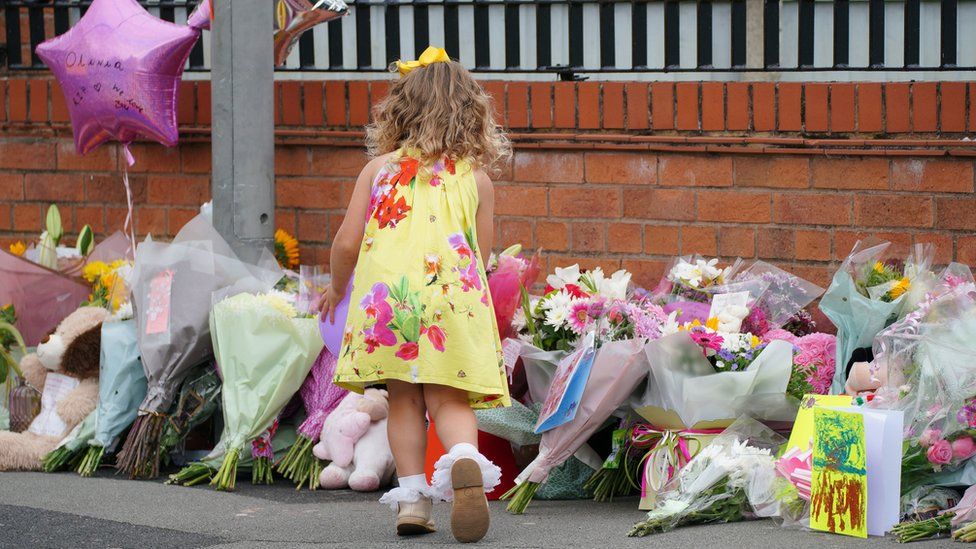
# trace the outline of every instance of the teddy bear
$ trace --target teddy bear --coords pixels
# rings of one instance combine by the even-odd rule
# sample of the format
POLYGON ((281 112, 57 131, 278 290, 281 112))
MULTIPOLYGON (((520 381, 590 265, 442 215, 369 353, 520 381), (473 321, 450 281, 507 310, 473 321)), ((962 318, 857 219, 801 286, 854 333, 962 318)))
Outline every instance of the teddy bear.
POLYGON ((353 490, 365 492, 377 490, 391 482, 395 468, 387 436, 387 418, 389 411, 388 395, 386 390, 370 388, 362 395, 350 392, 324 422, 319 442, 313 448, 314 455, 320 459, 332 461, 320 474, 320 485, 326 489, 343 489, 347 487, 353 490))
POLYGON ((57 446, 85 417, 95 410, 98 398, 98 378, 100 361, 101 325, 111 315, 107 310, 97 307, 82 307, 70 314, 56 327, 55 331, 40 342, 35 353, 26 355, 20 363, 26 382, 41 393, 41 411, 26 431, 19 433, 0 431, 0 471, 15 470, 42 470, 42 458, 57 446))
MULTIPOLYGON (((851 396, 855 396, 866 393, 872 393, 884 386, 895 386, 901 383, 895 383, 889 384, 888 368, 882 359, 875 358, 872 362, 855 362, 852 366, 845 385, 845 393, 851 396)), ((895 376, 899 379, 891 381, 897 381, 901 379, 900 376, 895 376)))

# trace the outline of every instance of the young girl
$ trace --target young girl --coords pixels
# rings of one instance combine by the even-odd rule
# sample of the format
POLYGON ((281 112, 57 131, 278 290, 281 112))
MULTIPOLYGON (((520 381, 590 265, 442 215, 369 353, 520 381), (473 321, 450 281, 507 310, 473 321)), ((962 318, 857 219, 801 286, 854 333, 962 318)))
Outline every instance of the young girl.
POLYGON ((461 65, 450 60, 444 50, 431 47, 416 61, 396 64, 401 78, 392 85, 388 98, 374 109, 374 123, 367 128, 367 145, 373 158, 358 177, 346 215, 331 248, 332 285, 322 299, 321 310, 331 317, 352 279, 352 293, 335 384, 357 391, 374 384, 386 384, 389 394, 388 434, 400 485, 380 498, 398 512, 396 526, 399 535, 423 534, 435 531, 431 516, 432 498, 453 501, 451 523, 457 541, 476 542, 486 534, 490 521, 486 496, 500 481, 500 470, 477 451, 477 423, 472 408, 508 406, 509 398, 501 357, 501 348, 485 274, 485 260, 493 245, 493 186, 485 171, 511 155, 508 142, 494 122, 489 96, 461 65), (434 423, 439 439, 450 452, 438 460, 430 486, 424 474, 428 416, 434 423))

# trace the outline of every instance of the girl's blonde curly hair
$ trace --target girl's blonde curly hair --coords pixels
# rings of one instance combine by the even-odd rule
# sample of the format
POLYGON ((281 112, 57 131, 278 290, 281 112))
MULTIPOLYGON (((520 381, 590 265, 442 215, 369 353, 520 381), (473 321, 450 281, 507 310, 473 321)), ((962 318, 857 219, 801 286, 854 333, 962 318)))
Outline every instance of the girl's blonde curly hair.
POLYGON ((370 155, 375 157, 403 148, 419 150, 424 164, 431 164, 444 156, 456 160, 467 160, 487 172, 497 168, 511 157, 510 141, 494 119, 490 97, 459 63, 451 61, 435 63, 415 69, 393 83, 388 96, 373 108, 373 121, 366 129, 366 142, 370 155))

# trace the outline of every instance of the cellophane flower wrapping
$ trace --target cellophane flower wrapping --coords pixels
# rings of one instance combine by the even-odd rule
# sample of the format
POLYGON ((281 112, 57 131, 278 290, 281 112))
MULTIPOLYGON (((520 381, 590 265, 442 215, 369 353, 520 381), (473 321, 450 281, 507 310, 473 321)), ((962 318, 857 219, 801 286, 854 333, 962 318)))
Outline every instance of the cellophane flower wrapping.
POLYGON ((941 483, 939 478, 969 467, 972 457, 976 452, 976 324, 976 285, 968 281, 930 293, 915 310, 880 334, 875 343, 875 358, 871 368, 886 384, 877 391, 870 406, 903 410, 906 420, 906 444, 902 467, 902 492, 907 493, 919 486, 941 483))
POLYGON ((511 255, 501 254, 497 259, 497 266, 488 275, 488 283, 500 336, 504 339, 513 335, 513 320, 521 305, 521 288, 531 289, 538 277, 539 271, 539 255, 537 254, 529 260, 519 255, 511 255))
POLYGON ((114 449, 117 438, 132 422, 137 415, 139 406, 146 394, 147 381, 139 356, 136 334, 136 326, 133 320, 106 322, 102 325, 101 342, 101 357, 99 379, 99 400, 97 410, 98 419, 94 436, 88 444, 102 447, 109 451, 114 449))
POLYGON ((908 258, 898 257, 891 243, 870 240, 857 242, 852 251, 835 274, 829 287, 820 302, 819 307, 837 328, 836 367, 831 393, 844 393, 848 365, 856 349, 870 348, 875 337, 879 332, 912 310, 934 281, 934 277, 929 271, 933 256, 932 246, 916 245, 908 258))
POLYGON ((88 443, 94 435, 97 421, 97 410, 91 412, 62 439, 56 447, 43 458, 42 463, 45 472, 54 472, 64 470, 70 466, 77 455, 86 448, 88 443))
POLYGON ((34 347, 45 337, 54 330, 61 321, 74 311, 88 298, 89 288, 83 279, 70 277, 9 253, 0 249, 0 305, 13 305, 18 315, 16 326, 21 333, 28 347, 34 347))
MULTIPOLYGON (((215 354, 224 382, 222 394, 224 427, 221 438, 229 457, 268 428, 300 387, 324 345, 315 318, 300 318, 285 298, 271 294, 259 295, 241 293, 220 301, 214 306, 210 322, 215 354)), ((217 488, 233 488, 233 478, 228 476, 217 488)))
POLYGON ((633 527, 630 536, 642 536, 669 531, 681 526, 700 524, 731 522, 763 517, 775 517, 786 518, 795 523, 802 514, 804 504, 790 490, 789 483, 775 474, 775 455, 785 439, 757 421, 746 417, 738 420, 719 435, 672 478, 662 493, 657 506, 649 512, 644 520, 633 527))
POLYGON ((736 282, 746 282, 752 280, 760 280, 767 284, 766 289, 760 294, 752 305, 753 310, 761 311, 765 329, 750 330, 756 335, 761 336, 770 329, 783 327, 795 319, 799 313, 824 293, 824 289, 799 277, 763 261, 757 261, 736 276, 736 282))

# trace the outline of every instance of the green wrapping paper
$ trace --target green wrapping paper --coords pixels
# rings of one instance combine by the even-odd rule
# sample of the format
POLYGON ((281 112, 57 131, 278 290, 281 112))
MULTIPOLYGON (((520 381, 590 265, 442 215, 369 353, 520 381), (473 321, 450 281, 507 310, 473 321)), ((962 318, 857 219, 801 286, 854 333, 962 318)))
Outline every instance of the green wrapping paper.
POLYGON ((269 426, 300 387, 323 346, 316 318, 295 318, 295 312, 284 298, 274 294, 261 296, 244 293, 222 300, 214 306, 210 319, 215 355, 224 382, 222 395, 224 424, 221 440, 227 452, 220 470, 212 483, 217 489, 233 490, 237 461, 246 443, 261 435, 269 426))

